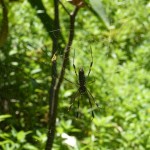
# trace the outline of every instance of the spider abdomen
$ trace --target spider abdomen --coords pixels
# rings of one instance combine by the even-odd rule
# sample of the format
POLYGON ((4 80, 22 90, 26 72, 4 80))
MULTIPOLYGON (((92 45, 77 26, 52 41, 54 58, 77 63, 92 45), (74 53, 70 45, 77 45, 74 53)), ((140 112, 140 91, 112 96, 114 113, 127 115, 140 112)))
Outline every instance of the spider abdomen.
POLYGON ((80 88, 79 89, 80 93, 85 93, 86 91, 85 82, 86 84, 84 70, 82 68, 79 70, 79 82, 80 88))
POLYGON ((81 68, 79 71, 79 85, 81 86, 85 85, 85 81, 86 83, 85 78, 84 70, 81 68))

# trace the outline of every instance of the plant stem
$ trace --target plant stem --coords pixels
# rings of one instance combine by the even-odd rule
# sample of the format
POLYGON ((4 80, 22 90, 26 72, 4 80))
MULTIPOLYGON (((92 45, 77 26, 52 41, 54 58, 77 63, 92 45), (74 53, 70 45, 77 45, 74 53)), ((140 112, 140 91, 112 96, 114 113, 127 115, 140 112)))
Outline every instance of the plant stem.
MULTIPOLYGON (((45 150, 51 150, 52 148, 53 143, 55 134, 56 123, 57 111, 58 103, 58 99, 60 87, 62 83, 64 77, 66 66, 67 68, 67 62, 69 61, 69 57, 70 51, 74 36, 74 32, 75 18, 79 9, 79 8, 76 7, 72 13, 70 13, 70 26, 68 43, 67 44, 64 51, 63 61, 60 73, 58 79, 56 79, 55 72, 51 72, 55 74, 52 74, 52 82, 50 92, 50 108, 49 113, 50 111, 49 122, 49 128, 47 137, 48 137, 45 150)), ((55 10, 55 15, 55 19, 58 19, 58 4, 58 0, 54 0, 55 10)), ((56 68, 56 61, 52 62, 52 70, 54 71, 56 68)))

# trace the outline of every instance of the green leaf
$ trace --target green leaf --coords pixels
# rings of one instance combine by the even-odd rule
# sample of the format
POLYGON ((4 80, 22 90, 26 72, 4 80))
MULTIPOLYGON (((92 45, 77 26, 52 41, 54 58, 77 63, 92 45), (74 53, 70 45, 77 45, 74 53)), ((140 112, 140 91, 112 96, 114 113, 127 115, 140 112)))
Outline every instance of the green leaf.
POLYGON ((22 141, 21 142, 25 141, 25 137, 26 135, 24 131, 21 131, 17 133, 17 137, 18 141, 22 141))
POLYGON ((12 116, 8 114, 5 115, 0 115, 0 122, 4 121, 6 118, 10 118, 12 116))
POLYGON ((38 150, 36 147, 28 143, 24 145, 23 148, 29 150, 29 149, 32 150, 38 150))
POLYGON ((92 13, 93 11, 95 15, 96 13, 96 15, 99 19, 103 21, 104 24, 109 30, 110 26, 110 22, 108 18, 107 14, 103 5, 101 1, 99 0, 89 0, 89 2, 92 8, 92 13))

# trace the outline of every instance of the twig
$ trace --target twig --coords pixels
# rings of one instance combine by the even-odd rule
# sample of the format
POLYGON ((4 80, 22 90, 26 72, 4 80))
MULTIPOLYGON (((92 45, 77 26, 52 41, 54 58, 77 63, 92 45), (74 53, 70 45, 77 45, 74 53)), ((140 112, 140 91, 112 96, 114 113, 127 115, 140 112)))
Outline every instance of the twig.
POLYGON ((70 14, 66 8, 61 1, 62 0, 59 0, 59 2, 62 6, 68 15, 70 16, 70 14))

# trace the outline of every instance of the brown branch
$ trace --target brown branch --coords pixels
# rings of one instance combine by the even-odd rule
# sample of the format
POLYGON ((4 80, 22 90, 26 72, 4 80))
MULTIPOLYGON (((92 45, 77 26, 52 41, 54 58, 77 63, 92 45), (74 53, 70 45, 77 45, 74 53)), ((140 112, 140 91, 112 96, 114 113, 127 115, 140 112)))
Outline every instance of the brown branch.
MULTIPOLYGON (((53 143, 55 134, 56 122, 57 113, 58 99, 60 87, 64 77, 66 66, 67 68, 67 63, 69 60, 69 55, 71 46, 73 41, 74 35, 74 30, 75 18, 79 9, 79 8, 76 7, 72 13, 70 15, 70 27, 68 43, 67 44, 64 51, 63 63, 62 64, 61 71, 57 80, 56 80, 55 76, 52 77, 52 82, 50 92, 50 108, 49 113, 50 111, 49 122, 49 128, 47 137, 48 137, 45 150, 51 150, 52 148, 53 143)), ((55 19, 57 18, 58 20, 58 1, 54 0, 55 8, 55 12, 57 15, 55 14, 55 19)), ((55 75, 56 71, 55 73, 56 65, 56 61, 53 61, 52 64, 52 75, 54 75, 55 75)))
POLYGON ((66 66, 67 68, 67 63, 69 60, 70 49, 73 41, 74 35, 74 30, 75 18, 77 14, 79 8, 76 7, 74 11, 70 14, 70 28, 69 35, 69 39, 64 52, 63 62, 61 72, 59 76, 59 77, 58 81, 56 85, 56 89, 58 88, 59 90, 61 83, 62 83, 65 72, 66 66))
MULTIPOLYGON (((64 38, 61 32, 60 33, 60 28, 56 28, 57 24, 56 26, 56 19, 52 20, 54 19, 48 15, 47 11, 42 1, 43 0, 28 0, 31 5, 36 11, 40 10, 44 13, 37 13, 37 15, 41 21, 50 38, 51 38, 53 42, 55 42, 57 34, 59 34, 59 42, 63 43, 64 44, 66 43, 64 38)), ((59 48, 56 50, 61 50, 63 49, 60 44, 58 44, 59 48)), ((53 3, 57 3, 56 2, 60 0, 57 0, 53 3)), ((53 11, 56 11, 56 9, 54 8, 55 10, 53 11)), ((54 5, 55 8, 55 4, 54 5)))
POLYGON ((0 5, 2 5, 3 15, 2 24, 0 30, 0 47, 3 47, 7 39, 8 35, 8 12, 5 4, 3 0, 0 0, 0 5))

